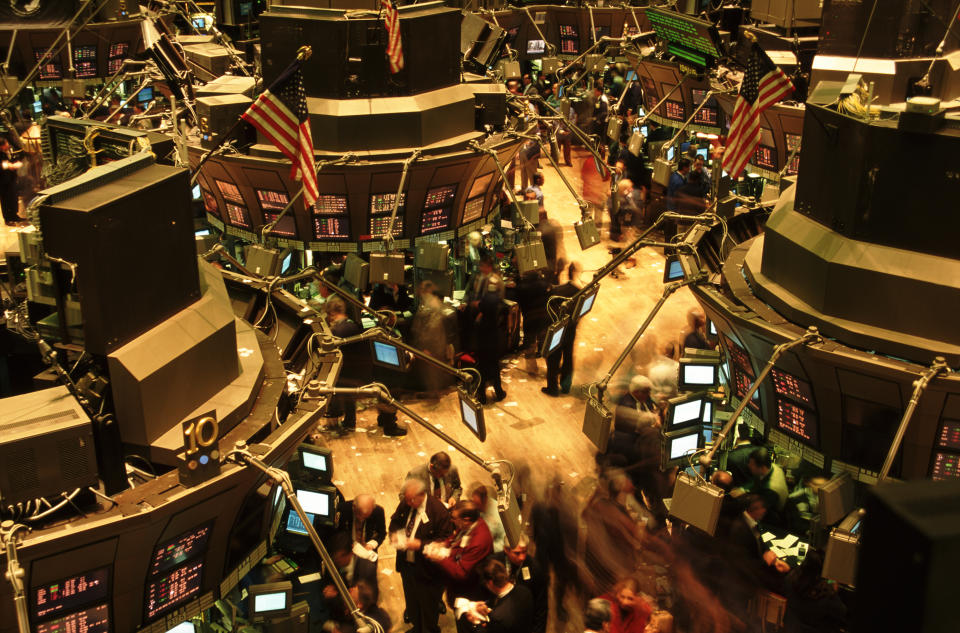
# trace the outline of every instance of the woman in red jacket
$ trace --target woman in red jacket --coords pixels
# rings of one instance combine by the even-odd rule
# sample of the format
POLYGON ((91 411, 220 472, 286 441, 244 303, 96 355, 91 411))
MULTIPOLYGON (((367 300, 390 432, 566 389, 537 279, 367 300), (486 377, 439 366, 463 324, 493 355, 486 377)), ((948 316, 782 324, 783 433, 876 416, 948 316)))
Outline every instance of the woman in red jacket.
POLYGON ((653 610, 652 606, 639 595, 639 584, 636 579, 629 577, 619 581, 608 595, 601 596, 612 605, 612 615, 609 633, 643 633, 653 610))

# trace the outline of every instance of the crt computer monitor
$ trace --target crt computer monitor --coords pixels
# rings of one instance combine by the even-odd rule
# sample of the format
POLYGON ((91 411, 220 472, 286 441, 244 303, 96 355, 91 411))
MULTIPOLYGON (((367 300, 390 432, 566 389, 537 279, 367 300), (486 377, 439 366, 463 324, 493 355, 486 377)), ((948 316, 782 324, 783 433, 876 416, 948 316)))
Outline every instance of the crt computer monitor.
POLYGON ((719 362, 715 363, 686 359, 681 359, 679 366, 679 378, 678 389, 682 391, 699 390, 703 390, 709 388, 716 388, 719 384, 719 362))
POLYGON ((677 430, 698 427, 702 424, 706 399, 703 394, 686 394, 669 399, 667 408, 665 430, 669 432, 677 430))
POLYGON ((256 585, 251 585, 248 589, 249 602, 248 613, 253 621, 261 621, 266 618, 281 617, 289 613, 292 605, 292 583, 288 581, 256 585))
POLYGON ((310 444, 301 444, 298 448, 298 455, 301 468, 315 478, 324 481, 330 481, 333 474, 333 458, 331 449, 310 444))
POLYGON ((335 509, 336 490, 331 487, 302 488, 298 486, 296 489, 296 497, 301 506, 306 513, 314 515, 314 521, 326 525, 332 525, 334 517, 335 509))

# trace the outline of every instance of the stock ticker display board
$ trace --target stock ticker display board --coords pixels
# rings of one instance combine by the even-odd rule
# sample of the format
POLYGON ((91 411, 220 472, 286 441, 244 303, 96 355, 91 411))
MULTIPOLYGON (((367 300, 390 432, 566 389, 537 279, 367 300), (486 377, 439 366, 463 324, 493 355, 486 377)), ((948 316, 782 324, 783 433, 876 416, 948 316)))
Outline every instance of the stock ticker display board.
POLYGON ((198 560, 184 565, 169 573, 150 580, 146 589, 145 604, 145 614, 147 619, 151 620, 173 607, 184 602, 200 592, 202 580, 203 560, 198 560))
POLYGON ((208 524, 180 535, 174 539, 162 544, 154 551, 150 571, 151 575, 162 573, 202 553, 206 548, 212 525, 208 524))
POLYGON ((44 620, 70 612, 94 602, 100 602, 106 599, 109 593, 110 567, 103 567, 31 589, 32 607, 32 618, 36 621, 44 620))
POLYGON ((809 407, 813 407, 813 395, 809 382, 773 366, 770 372, 770 376, 773 387, 777 394, 809 407))
POLYGON ((428 190, 425 199, 421 219, 421 235, 427 235, 448 229, 451 225, 453 205, 456 191, 456 185, 449 185, 428 190))
POLYGON ((667 100, 664 105, 664 114, 665 118, 676 121, 685 121, 685 112, 684 105, 681 101, 667 100))
POLYGON ((36 633, 110 633, 109 606, 105 603, 70 613, 56 619, 37 624, 32 630, 36 633))
POLYGON ((818 445, 817 419, 814 413, 808 409, 795 404, 783 398, 777 398, 777 428, 782 431, 814 447, 818 445))
POLYGON ((350 234, 347 196, 332 194, 325 194, 319 196, 314 205, 312 218, 314 238, 319 240, 332 239, 340 240, 350 239, 350 234))
POLYGON ((94 45, 76 46, 73 50, 73 60, 76 78, 92 78, 97 76, 97 47, 94 45))

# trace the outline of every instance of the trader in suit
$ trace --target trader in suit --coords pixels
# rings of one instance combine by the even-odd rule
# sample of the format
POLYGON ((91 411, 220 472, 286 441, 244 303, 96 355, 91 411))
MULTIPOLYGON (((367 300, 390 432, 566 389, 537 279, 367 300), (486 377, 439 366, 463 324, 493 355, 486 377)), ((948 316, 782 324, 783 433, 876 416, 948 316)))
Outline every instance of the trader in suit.
POLYGON ((358 543, 367 549, 373 552, 377 551, 385 538, 386 534, 385 512, 382 506, 376 504, 373 496, 368 494, 361 494, 351 501, 340 515, 337 530, 351 536, 353 542, 358 543))
POLYGON ((533 602, 533 619, 530 631, 534 633, 545 633, 547 625, 549 606, 549 591, 550 579, 536 559, 527 555, 527 543, 524 536, 515 547, 505 547, 506 562, 505 567, 510 581, 516 585, 525 587, 530 591, 533 602))
MULTIPOLYGON (((372 382, 372 361, 368 344, 359 342, 344 346, 341 350, 343 357, 342 369, 336 383, 337 387, 359 387, 372 382)), ((348 338, 362 333, 362 328, 348 317, 345 303, 340 297, 331 297, 325 303, 328 322, 333 336, 337 338, 348 338)), ((344 415, 339 430, 343 433, 350 433, 355 430, 357 409, 355 399, 347 396, 338 395, 331 397, 327 409, 327 416, 333 418, 344 415)))
POLYGON ((420 478, 409 478, 404 482, 401 502, 392 516, 389 525, 391 540, 397 551, 397 570, 401 577, 406 607, 406 615, 413 626, 410 630, 414 633, 439 633, 438 617, 444 585, 442 573, 438 567, 423 556, 423 547, 429 543, 444 540, 452 534, 453 526, 449 513, 440 500, 429 494, 426 484, 420 478))
POLYGON ((426 485, 428 493, 439 500, 448 507, 452 507, 459 499, 462 493, 462 486, 458 470, 452 463, 448 454, 444 452, 439 452, 431 456, 428 464, 416 468, 407 473, 407 479, 416 478, 422 480, 426 485))
POLYGON ((455 597, 477 595, 481 589, 476 566, 493 553, 493 539, 487 524, 481 517, 479 508, 472 501, 462 500, 457 503, 452 512, 453 521, 457 531, 447 542, 448 551, 426 555, 438 564, 447 577, 447 601, 452 605, 455 597))
MULTIPOLYGON (((339 574, 348 588, 356 587, 361 581, 365 583, 373 590, 373 600, 376 601, 378 596, 377 567, 375 563, 355 555, 352 548, 352 541, 347 533, 337 533, 331 544, 330 553, 339 574)), ((326 575, 323 591, 323 595, 327 602, 330 612, 336 616, 346 616, 343 603, 328 571, 326 575)))
POLYGON ((456 611, 458 623, 465 621, 474 624, 486 623, 483 630, 487 633, 528 633, 533 630, 534 604, 529 591, 526 587, 512 583, 502 562, 495 559, 489 559, 481 566, 480 577, 489 597, 483 602, 472 602, 462 598, 457 600, 456 611))

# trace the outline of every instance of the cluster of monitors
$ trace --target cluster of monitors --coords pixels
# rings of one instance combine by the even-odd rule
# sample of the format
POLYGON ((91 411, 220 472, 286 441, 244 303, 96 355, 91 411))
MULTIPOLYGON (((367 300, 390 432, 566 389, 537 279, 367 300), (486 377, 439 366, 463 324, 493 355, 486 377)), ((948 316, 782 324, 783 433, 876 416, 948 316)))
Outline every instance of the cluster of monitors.
POLYGON ((664 466, 674 465, 684 462, 691 454, 704 447, 707 442, 712 442, 714 403, 705 392, 700 392, 678 396, 669 400, 662 439, 662 462, 664 466))
POLYGON ((960 420, 944 419, 937 434, 931 468, 931 478, 935 480, 947 480, 960 479, 960 420))
MULTIPOLYGON (((112 629, 110 620, 111 566, 105 566, 30 588, 30 619, 35 633, 61 633, 73 631, 87 633, 109 633, 112 629)), ((144 621, 150 621, 199 594, 202 587, 202 575, 207 544, 214 525, 211 521, 163 542, 153 550, 144 591, 144 621)))
MULTIPOLYGON (((96 78, 102 75, 98 61, 98 46, 94 44, 90 45, 82 44, 72 46, 74 77, 78 79, 96 78)), ((38 79, 42 81, 56 81, 64 79, 63 66, 60 55, 49 55, 49 48, 34 48, 34 62, 40 64, 38 72, 38 79)), ((106 74, 111 75, 117 72, 121 67, 129 52, 129 42, 116 42, 107 47, 106 66, 106 74)))
MULTIPOLYGON (((311 233, 305 241, 348 240, 352 237, 348 197, 339 194, 321 194, 314 204, 310 214, 311 233)), ((194 190, 194 198, 202 201, 207 212, 240 229, 253 230, 254 226, 249 209, 239 187, 232 182, 219 179, 212 179, 223 201, 223 211, 212 191, 201 188, 194 190)), ((457 185, 447 185, 427 190, 421 214, 419 236, 435 234, 452 228, 457 185)), ((285 191, 255 188, 254 192, 263 215, 264 224, 281 219, 271 230, 271 235, 297 239, 298 234, 295 216, 292 210, 279 217, 291 200, 285 191)), ((368 223, 359 240, 380 238, 386 233, 390 225, 397 193, 371 194, 369 205, 368 223)), ((464 206, 463 223, 482 218, 487 191, 493 178, 493 172, 476 178, 464 206)), ((402 237, 405 232, 406 193, 402 193, 393 222, 393 237, 402 237)))
POLYGON ((569 327, 575 327, 576 322, 587 315, 593 308, 600 285, 594 285, 586 292, 578 297, 570 316, 562 318, 552 323, 548 328, 540 350, 541 356, 545 358, 557 351, 564 341, 566 333, 569 327))
MULTIPOLYGON (((333 525, 335 518, 337 491, 331 484, 333 473, 333 455, 329 449, 308 444, 301 444, 298 448, 298 464, 305 476, 299 478, 295 486, 296 497, 308 520, 314 525, 333 525)), ((308 530, 300 516, 291 508, 285 514, 284 530, 286 534, 304 537, 308 537, 308 530)))
MULTIPOLYGON (((580 41, 577 27, 573 25, 560 25, 560 52, 564 54, 576 55, 580 53, 580 41)), ((527 41, 526 51, 528 55, 540 55, 546 52, 547 45, 545 40, 539 39, 531 39, 527 41)), ((594 26, 596 40, 611 34, 611 27, 606 25, 594 26)))

